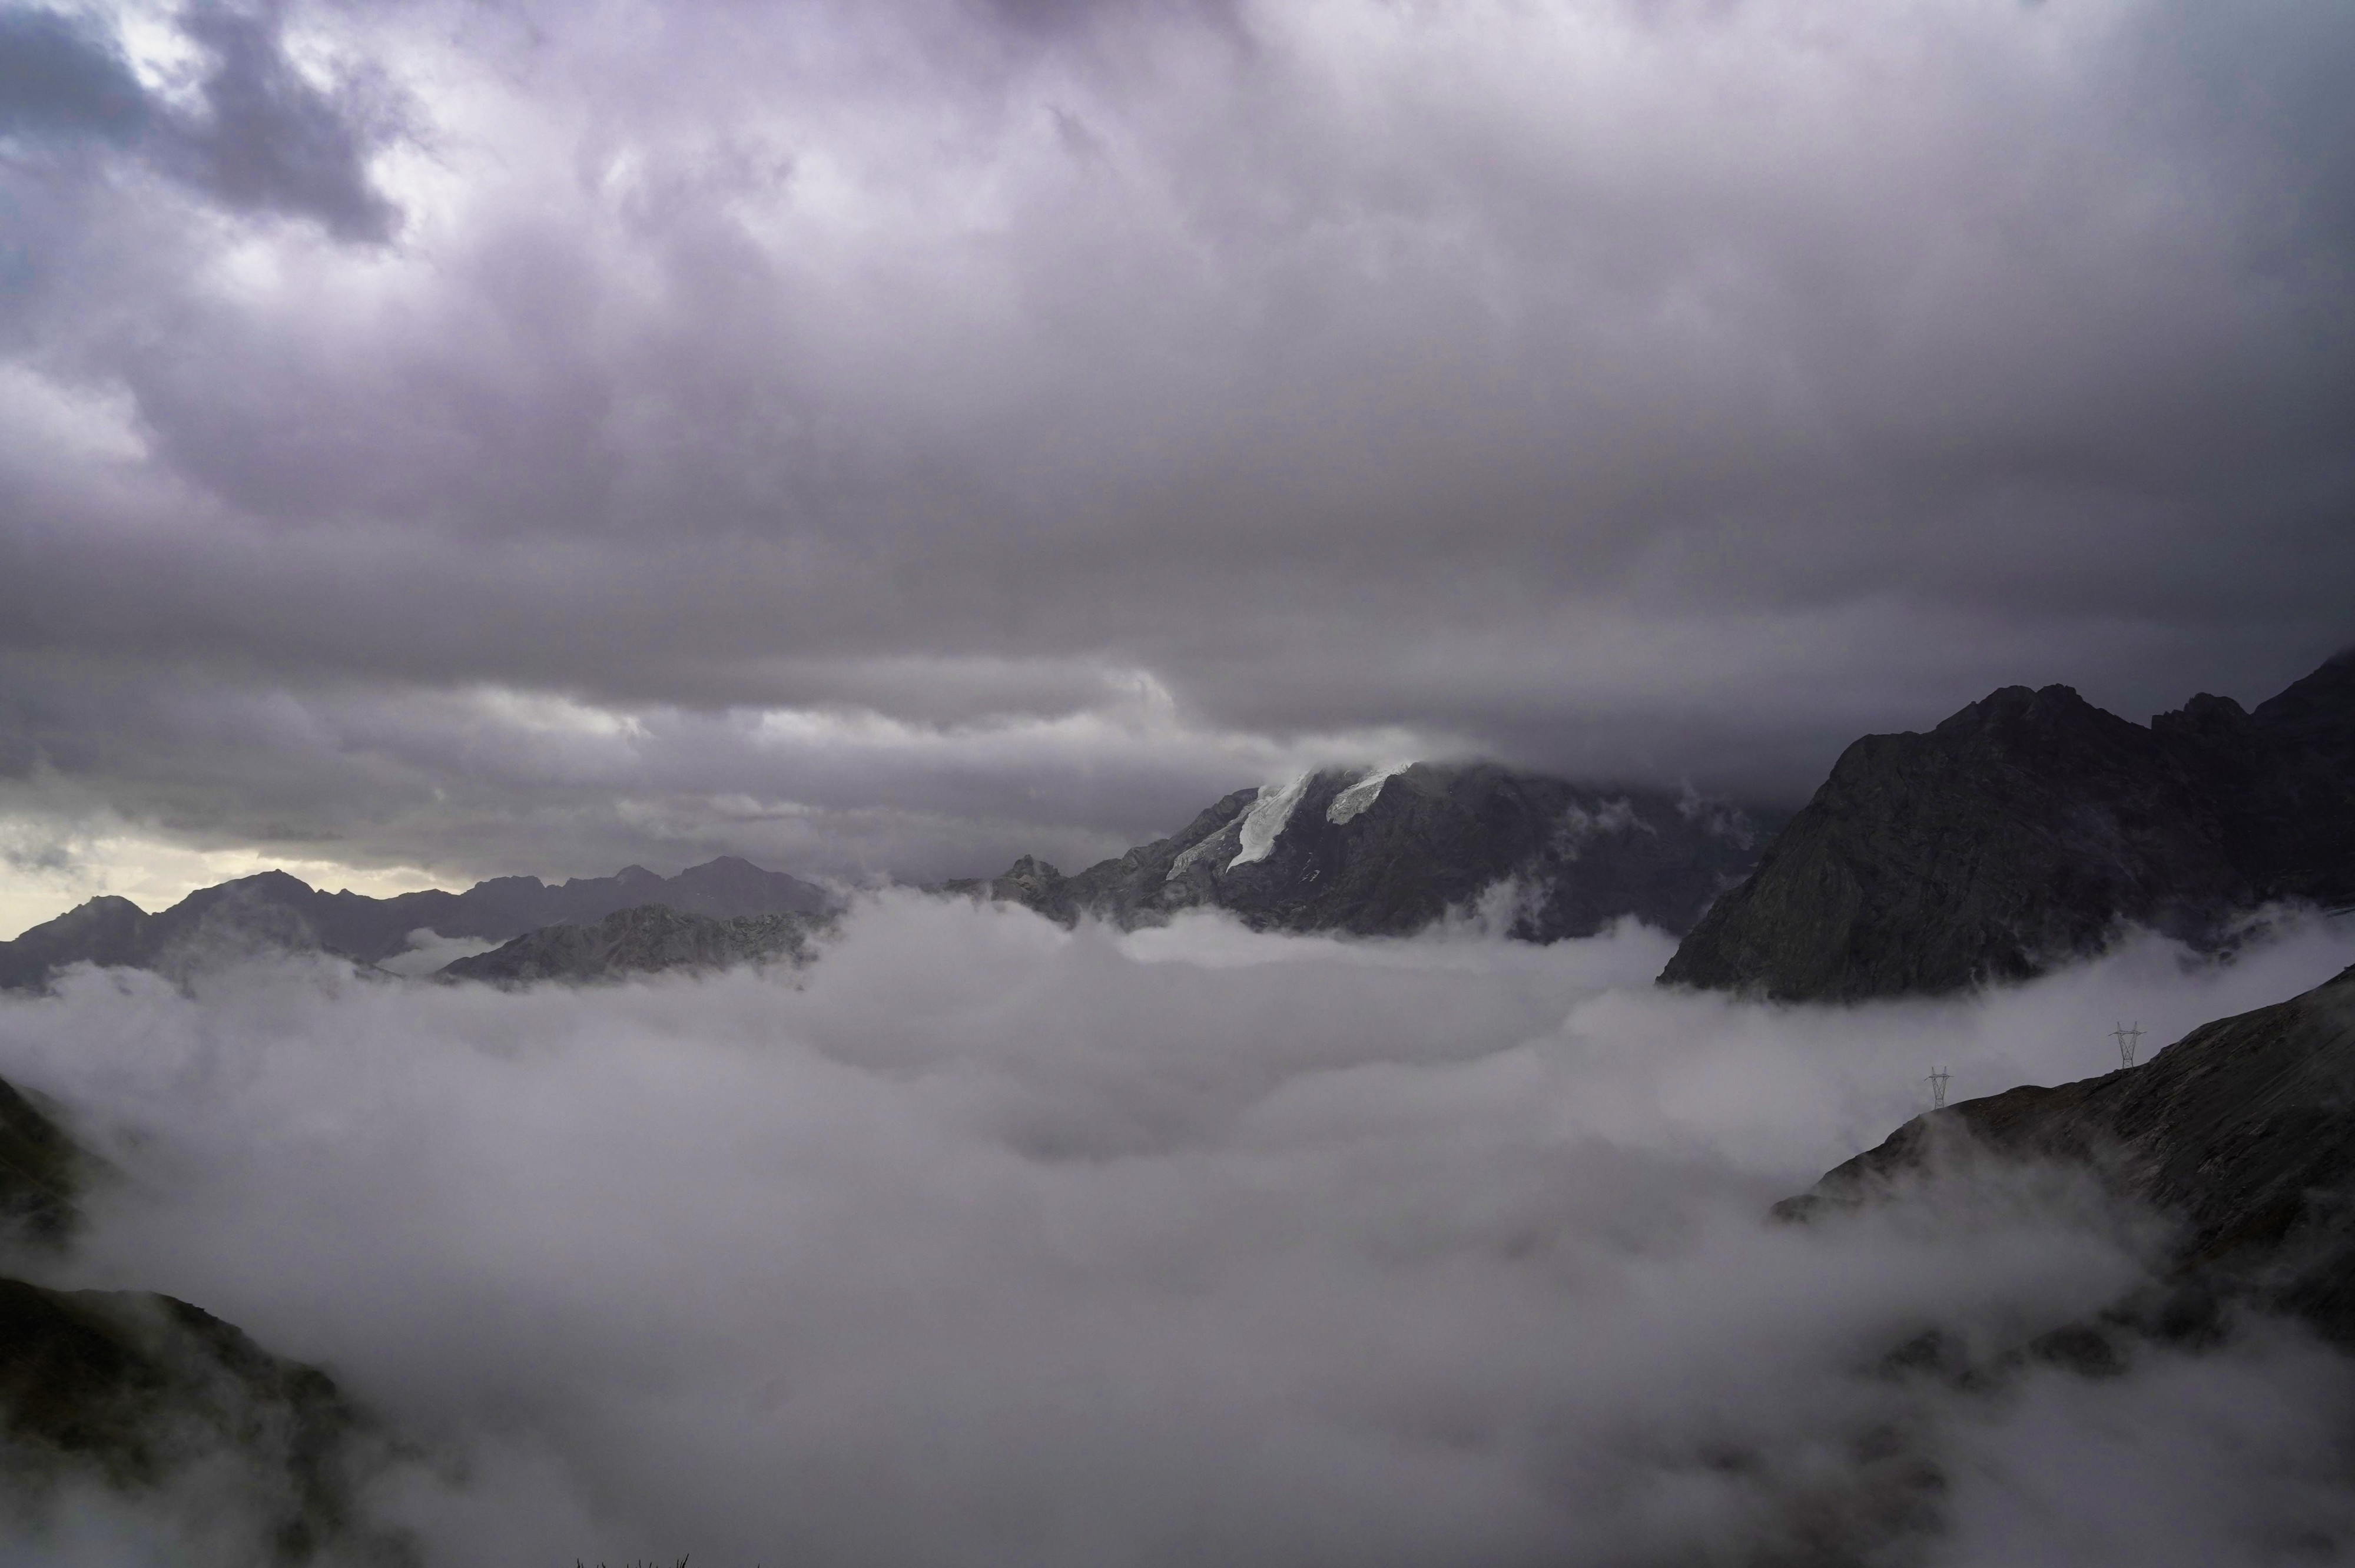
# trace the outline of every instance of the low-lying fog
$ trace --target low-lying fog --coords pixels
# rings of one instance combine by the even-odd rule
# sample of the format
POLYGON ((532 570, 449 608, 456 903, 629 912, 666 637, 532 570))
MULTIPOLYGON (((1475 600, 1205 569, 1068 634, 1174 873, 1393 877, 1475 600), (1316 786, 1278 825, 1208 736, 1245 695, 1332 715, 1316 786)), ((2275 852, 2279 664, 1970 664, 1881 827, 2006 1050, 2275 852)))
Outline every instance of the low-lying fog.
MULTIPOLYGON (((315 1361, 442 1456, 389 1477, 376 1504, 417 1530, 433 1563, 664 1563, 1102 1568, 1150 1564, 1471 1568, 1482 1565, 1853 1561, 1989 1564, 2306 1562, 2355 1528, 2349 1365, 2283 1325, 2253 1324, 2216 1353, 2147 1352, 2123 1379, 2034 1371, 1990 1393, 1872 1373, 1882 1353, 1934 1322, 1997 1349, 2101 1306, 2139 1277, 2154 1232, 2050 1174, 1845 1223, 1775 1227, 1764 1211, 1927 1104, 1926 1073, 1943 1063, 1957 1098, 2115 1067, 2114 1022, 2141 1022, 2146 1053, 2206 1019, 2287 997, 2355 960, 2355 931, 2298 925, 2227 967, 2201 966, 2152 940, 2036 985, 1975 1001, 1828 1010, 1736 1005, 1652 988, 1671 944, 1641 929, 1538 950, 1461 931, 1396 944, 1260 936, 1208 917, 1129 936, 909 895, 868 902, 808 972, 524 992, 359 979, 324 961, 221 972, 186 994, 151 975, 79 973, 52 997, 0 1003, 0 1073, 58 1098, 124 1172, 63 1282, 164 1291, 207 1307, 282 1353, 315 1361)), ((37 1549, 48 1562, 237 1560, 239 1530, 197 1488, 139 1512, 92 1501, 53 1519, 37 1549)))

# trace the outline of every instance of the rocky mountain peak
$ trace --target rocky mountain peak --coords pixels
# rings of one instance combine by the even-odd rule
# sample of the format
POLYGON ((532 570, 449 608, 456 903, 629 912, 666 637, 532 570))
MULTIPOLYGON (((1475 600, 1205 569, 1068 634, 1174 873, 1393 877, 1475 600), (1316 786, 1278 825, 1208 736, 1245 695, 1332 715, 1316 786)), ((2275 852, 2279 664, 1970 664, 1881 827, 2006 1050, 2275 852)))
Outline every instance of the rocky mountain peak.
POLYGON ((1261 928, 1402 936, 1501 893, 1512 933, 1538 941, 1591 933, 1626 914, 1677 931, 1686 928, 1714 895, 1752 864, 1758 835, 1782 819, 1771 807, 1719 803, 1709 810, 1659 790, 1585 785, 1486 763, 1322 770, 1225 795, 1177 833, 1070 876, 1028 855, 995 880, 952 887, 1019 903, 1067 923, 1087 913, 1127 926, 1158 923, 1188 908, 1221 908, 1261 928))
POLYGON ((1869 736, 1852 744, 1745 881, 1710 909, 1662 974, 1666 983, 1755 991, 1787 999, 1842 999, 1956 989, 1988 981, 2023 978, 2106 944, 2127 922, 2205 945, 2222 939, 2238 915, 2271 899, 2355 902, 2355 659, 2340 656, 2249 714, 2228 699, 2204 694, 2146 728, 2096 708, 2067 686, 1999 688, 1923 733, 1869 736))

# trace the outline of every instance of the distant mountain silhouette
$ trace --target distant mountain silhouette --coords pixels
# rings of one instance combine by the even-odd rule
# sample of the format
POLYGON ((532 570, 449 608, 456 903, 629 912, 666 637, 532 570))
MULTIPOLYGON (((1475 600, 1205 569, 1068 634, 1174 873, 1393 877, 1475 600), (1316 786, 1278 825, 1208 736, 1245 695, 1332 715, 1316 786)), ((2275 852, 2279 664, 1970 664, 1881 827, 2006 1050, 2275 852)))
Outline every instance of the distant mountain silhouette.
POLYGON ((149 915, 123 898, 100 897, 0 946, 0 987, 37 986, 59 967, 80 962, 173 970, 255 948, 317 948, 371 964, 401 952, 412 932, 426 928, 442 935, 502 942, 551 924, 595 922, 620 910, 655 902, 686 913, 721 919, 781 913, 820 914, 834 908, 834 897, 819 886, 724 856, 666 879, 634 865, 607 878, 572 879, 553 886, 527 876, 483 881, 462 894, 432 890, 380 900, 346 891, 325 893, 282 871, 269 871, 198 891, 163 912, 149 915))
POLYGON ((2145 728, 2093 707, 2068 687, 2004 688, 1926 732, 1865 737, 1847 749, 1823 786, 1773 842, 1748 880, 1718 901, 1688 936, 1660 977, 1664 983, 1760 993, 1776 998, 1836 1000, 1954 990, 1984 982, 2025 978, 2102 947, 2129 921, 2206 946, 2225 937, 2236 917, 2271 900, 2302 900, 2334 908, 2355 902, 2355 651, 2339 656, 2253 711, 2205 693, 2145 728))
POLYGON ((1710 802, 1654 789, 1593 786, 1489 764, 1416 764, 1401 770, 1316 772, 1282 785, 1237 791, 1208 807, 1181 831, 1071 875, 1028 856, 995 880, 949 883, 949 890, 1020 903, 1067 924, 1085 914, 1131 927, 1162 923, 1186 908, 1225 909, 1257 929, 1403 936, 1491 898, 1511 934, 1538 942, 1592 933, 1628 914, 1671 932, 1687 930, 1714 897, 1754 865, 1760 843, 1786 816, 1771 806, 1710 802))

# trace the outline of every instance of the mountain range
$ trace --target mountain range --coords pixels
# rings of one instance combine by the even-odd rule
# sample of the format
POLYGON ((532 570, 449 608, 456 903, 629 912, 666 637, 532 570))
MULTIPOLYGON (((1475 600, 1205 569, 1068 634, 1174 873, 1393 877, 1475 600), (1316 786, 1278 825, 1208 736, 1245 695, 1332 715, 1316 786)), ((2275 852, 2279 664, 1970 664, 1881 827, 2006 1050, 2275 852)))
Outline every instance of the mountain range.
MULTIPOLYGON (((1028 855, 996 878, 949 882, 937 891, 1013 902, 1069 925, 1086 916, 1133 929, 1194 909, 1223 910, 1255 929, 1395 937, 1476 911, 1512 936, 1539 943, 1590 934, 1625 916, 1683 936, 1662 983, 1801 1001, 1942 993, 2030 976, 2102 948, 2131 923, 2214 950, 2268 902, 2355 905, 2355 651, 2338 656, 2253 710, 2207 693, 2140 726, 2094 706, 2067 686, 2003 688, 1923 732, 1866 736, 1850 745, 1802 810, 1639 787, 1597 786, 1482 763, 1318 771, 1220 797, 1178 831, 1071 874, 1028 855)), ((393 958, 418 933, 522 945, 449 965, 449 978, 571 978, 807 955, 806 940, 840 901, 822 887, 727 856, 664 879, 643 868, 551 885, 526 876, 384 899, 321 891, 276 870, 205 889, 153 916, 121 897, 98 898, 0 946, 0 987, 34 986, 75 961, 175 970, 262 946, 319 948, 369 964, 393 958), (599 933, 615 914, 653 907, 719 925, 638 923, 599 933), (719 929, 782 915, 805 923, 719 929)))
MULTIPOLYGON (((1223 909, 1259 929, 1401 936, 1483 905, 1512 936, 1540 942, 1593 933, 1623 916, 1680 932, 1754 865, 1760 847, 1785 818, 1777 808, 1641 788, 1604 788, 1488 764, 1418 764, 1395 769, 1321 772, 1221 797, 1182 830, 1071 875, 1027 855, 996 880, 949 882, 935 891, 1018 902, 1069 925, 1084 914, 1127 927, 1160 923, 1187 908, 1223 909)), ((121 897, 100 897, 0 946, 0 987, 33 987, 72 962, 179 971, 266 948, 318 949, 372 965, 403 953, 416 932, 505 944, 443 966, 446 979, 581 979, 749 961, 799 961, 840 901, 825 888, 729 856, 664 879, 643 868, 549 886, 527 876, 496 879, 458 894, 430 891, 385 899, 320 891, 279 870, 209 887, 152 916, 121 897)))
POLYGON ((594 923, 622 910, 656 904, 676 912, 719 920, 785 914, 821 916, 837 910, 839 901, 824 887, 723 856, 666 879, 634 864, 613 876, 549 884, 525 875, 482 881, 463 893, 426 891, 383 899, 315 890, 282 871, 269 871, 197 891, 167 910, 150 915, 125 898, 100 896, 0 945, 0 988, 38 986, 55 970, 75 962, 171 970, 262 946, 319 949, 372 965, 403 952, 416 932, 502 943, 553 925, 594 923))

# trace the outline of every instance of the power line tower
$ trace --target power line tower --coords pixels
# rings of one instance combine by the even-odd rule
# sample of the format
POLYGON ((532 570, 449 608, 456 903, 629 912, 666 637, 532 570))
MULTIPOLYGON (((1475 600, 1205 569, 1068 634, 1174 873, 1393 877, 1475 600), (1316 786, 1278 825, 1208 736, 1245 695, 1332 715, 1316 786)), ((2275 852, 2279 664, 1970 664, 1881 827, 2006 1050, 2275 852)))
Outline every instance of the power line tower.
POLYGON ((2130 1068, 2135 1065, 2139 1040, 2144 1033, 2137 1021, 2131 1029, 2122 1024, 2112 1031, 2119 1049, 2122 1068, 2130 1068))
POLYGON ((1933 1089, 1934 1109, 1943 1109, 1946 1103, 1948 1083, 1951 1076, 1943 1066, 1936 1066, 1927 1079, 1933 1089))

